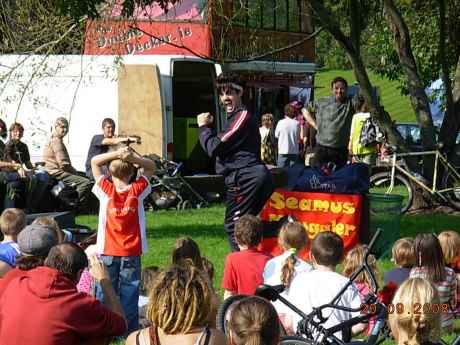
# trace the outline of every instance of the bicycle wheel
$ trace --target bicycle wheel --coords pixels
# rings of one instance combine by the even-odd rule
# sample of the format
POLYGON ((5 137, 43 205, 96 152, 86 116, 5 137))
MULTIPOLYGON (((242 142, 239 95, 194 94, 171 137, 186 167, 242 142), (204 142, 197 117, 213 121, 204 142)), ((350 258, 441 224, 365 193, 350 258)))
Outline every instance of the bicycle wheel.
POLYGON ((393 189, 390 192, 391 178, 391 172, 382 172, 374 174, 370 178, 370 185, 369 192, 372 193, 399 195, 403 197, 401 212, 402 213, 406 212, 410 208, 412 204, 414 195, 413 188, 411 184, 407 178, 400 174, 395 174, 394 183, 393 189))
POLYGON ((452 188, 453 188, 453 190, 448 192, 443 193, 443 194, 447 199, 451 206, 458 210, 460 210, 460 180, 453 174, 449 171, 446 171, 443 176, 442 183, 443 189, 452 188))
POLYGON ((224 301, 220 306, 217 312, 216 321, 216 327, 220 330, 225 334, 227 335, 227 323, 230 317, 232 306, 239 301, 249 296, 245 295, 234 295, 224 300, 224 301))
POLYGON ((279 344, 280 345, 313 345, 314 343, 313 341, 299 336, 284 336, 286 337, 281 337, 279 344))

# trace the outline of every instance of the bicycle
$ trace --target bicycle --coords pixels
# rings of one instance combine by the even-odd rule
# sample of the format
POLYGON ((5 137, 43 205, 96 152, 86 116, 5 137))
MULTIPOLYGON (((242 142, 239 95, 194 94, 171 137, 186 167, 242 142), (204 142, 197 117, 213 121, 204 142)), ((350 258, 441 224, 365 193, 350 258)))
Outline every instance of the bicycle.
POLYGON ((460 178, 459 167, 454 167, 440 150, 441 145, 438 149, 431 151, 400 153, 393 152, 392 154, 383 156, 378 162, 390 170, 377 172, 370 177, 370 192, 390 194, 394 194, 403 196, 403 204, 401 209, 401 213, 406 212, 412 205, 415 192, 415 184, 432 195, 436 196, 444 202, 450 205, 460 211, 460 178), (429 156, 434 155, 434 171, 432 185, 420 175, 409 170, 405 160, 406 157, 429 156), (444 167, 444 173, 439 182, 438 173, 438 169, 440 165, 444 167))
POLYGON ((308 315, 304 313, 280 295, 282 288, 279 286, 275 287, 263 285, 257 289, 256 294, 272 301, 279 300, 302 318, 297 325, 296 336, 287 336, 282 338, 280 344, 285 345, 310 345, 331 344, 340 345, 363 344, 363 341, 350 341, 351 335, 350 329, 353 325, 364 322, 376 316, 376 322, 369 337, 365 343, 369 345, 380 345, 387 337, 384 330, 387 318, 387 308, 377 297, 378 284, 372 271, 369 267, 368 259, 373 246, 377 238, 383 231, 378 229, 372 239, 366 251, 362 265, 350 278, 347 284, 346 283, 329 304, 322 305, 313 309, 308 315), (359 275, 365 271, 371 278, 371 292, 366 298, 364 303, 358 308, 353 308, 337 305, 338 302, 343 294, 359 275), (323 316, 322 311, 327 308, 330 308, 355 313, 360 311, 361 315, 353 317, 334 326, 326 328, 322 325, 327 319, 323 316), (341 339, 334 334, 340 331, 345 332, 346 336, 341 339), (384 333, 384 337, 379 336, 384 333))
MULTIPOLYGON (((367 345, 380 345, 387 337, 379 338, 383 331, 386 323, 387 315, 387 310, 385 305, 378 301, 376 294, 378 287, 376 279, 369 267, 368 260, 371 249, 382 230, 378 229, 371 241, 366 252, 362 266, 351 276, 348 282, 339 292, 330 303, 314 308, 312 312, 307 315, 279 294, 285 289, 283 285, 276 286, 262 285, 257 288, 256 295, 271 301, 279 300, 302 318, 298 324, 297 331, 295 336, 282 336, 280 344, 285 345, 318 345, 323 344, 348 345, 357 344, 357 342, 350 342, 351 332, 348 332, 353 325, 366 321, 375 316, 377 319, 371 334, 367 341, 367 345), (364 270, 370 275, 372 282, 372 289, 373 293, 369 294, 364 303, 358 308, 352 308, 336 305, 342 295, 353 282, 364 270), (326 308, 333 308, 351 312, 362 312, 362 314, 345 321, 327 329, 321 325, 327 320, 322 314, 322 310, 326 308), (340 331, 347 333, 344 341, 333 334, 340 331), (363 312, 364 309, 369 312, 363 312)), ((231 296, 232 300, 226 300, 219 309, 217 317, 217 327, 225 333, 228 331, 226 325, 233 304, 246 297, 242 295, 231 296)), ((282 333, 286 334, 284 329, 280 323, 282 333)), ((361 340, 358 344, 364 344, 361 340)))

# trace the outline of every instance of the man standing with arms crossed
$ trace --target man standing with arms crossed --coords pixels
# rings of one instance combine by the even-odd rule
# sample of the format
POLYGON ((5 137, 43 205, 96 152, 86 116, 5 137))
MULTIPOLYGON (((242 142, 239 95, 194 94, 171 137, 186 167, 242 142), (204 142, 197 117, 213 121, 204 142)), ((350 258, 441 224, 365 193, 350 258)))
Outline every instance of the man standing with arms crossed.
POLYGON ((242 103, 243 84, 235 75, 220 75, 217 80, 217 85, 220 96, 220 100, 226 113, 226 121, 223 131, 217 133, 215 129, 210 126, 214 120, 213 116, 208 113, 203 113, 197 116, 197 121, 199 128, 199 139, 202 147, 209 156, 216 159, 216 172, 224 176, 227 189, 226 204, 226 210, 224 224, 232 251, 239 251, 234 236, 234 226, 236 220, 245 214, 258 215, 265 203, 272 193, 274 188, 272 177, 265 165, 260 160, 260 136, 257 118, 249 112, 242 103))

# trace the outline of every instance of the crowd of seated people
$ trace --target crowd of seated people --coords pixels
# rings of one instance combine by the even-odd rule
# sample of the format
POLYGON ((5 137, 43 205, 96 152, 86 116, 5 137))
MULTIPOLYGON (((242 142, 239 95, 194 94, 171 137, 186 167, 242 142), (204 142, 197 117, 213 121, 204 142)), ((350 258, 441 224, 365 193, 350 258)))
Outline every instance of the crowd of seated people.
MULTIPOLYGON (((140 156, 128 146, 96 155, 91 160, 92 174, 96 181, 93 192, 100 201, 96 244, 85 251, 67 240, 59 228, 43 220, 25 226, 24 213, 16 209, 6 209, 0 218, 0 225, 4 238, 0 248, 0 307, 0 338, 3 344, 107 344, 111 336, 127 337, 126 344, 228 344, 235 345, 254 344, 276 345, 280 337, 279 324, 280 320, 288 333, 296 331, 298 315, 254 295, 257 286, 264 282, 285 284, 285 297, 305 313, 331 300, 348 281, 348 277, 362 259, 364 247, 358 246, 345 256, 343 238, 332 232, 321 232, 311 241, 311 260, 307 262, 299 258, 299 253, 309 242, 302 224, 293 222, 283 225, 278 240, 285 253, 275 258, 256 249, 262 238, 262 224, 256 216, 245 215, 236 220, 235 237, 240 251, 229 254, 225 260, 222 287, 225 291, 224 298, 241 293, 251 296, 238 302, 231 312, 226 336, 215 328, 215 317, 220 299, 213 286, 213 265, 202 256, 198 244, 190 237, 179 238, 171 250, 171 265, 142 272, 141 258, 147 250, 146 225, 143 200, 150 191, 149 179, 155 171, 155 163, 140 156), (140 173, 135 175, 134 164, 140 168, 140 173), (344 258, 343 271, 338 270, 344 258), (105 166, 111 177, 104 173, 105 166)), ((389 284, 401 284, 392 303, 437 303, 448 308, 435 316, 409 314, 409 321, 394 315, 391 326, 398 344, 425 345, 439 342, 439 334, 452 332, 457 305, 460 241, 458 233, 446 230, 437 237, 431 234, 418 234, 413 241, 396 242, 393 252, 396 266, 394 273, 384 275, 389 284)), ((364 274, 345 290, 339 303, 347 307, 360 307, 369 288, 369 277, 364 274)), ((360 314, 338 310, 328 311, 327 328, 360 314)), ((60 147, 67 123, 59 119, 55 127, 54 146, 60 147)), ((353 335, 369 330, 369 324, 361 323, 352 327, 353 335)), ((71 164, 63 167, 71 175, 71 164)), ((377 269, 373 260, 370 265, 377 274, 377 269)))
MULTIPOLYGON (((0 260, 9 259, 10 268, 3 272, 0 281, 0 337, 3 344, 81 344, 108 344, 112 336, 127 337, 126 345, 173 344, 181 343, 218 345, 277 344, 280 338, 280 321, 288 333, 295 332, 297 317, 287 309, 254 295, 254 290, 245 290, 247 297, 236 303, 230 314, 227 335, 215 328, 216 313, 220 300, 213 286, 213 265, 202 256, 198 244, 190 237, 179 238, 171 250, 170 265, 163 268, 148 267, 143 270, 140 284, 143 295, 133 307, 139 308, 139 326, 129 330, 128 307, 121 303, 122 296, 114 287, 114 280, 111 275, 112 265, 97 249, 86 253, 75 244, 67 242, 64 234, 43 219, 25 227, 24 213, 17 209, 8 209, 0 216, 0 226, 5 238, 0 245, 0 260), (93 297, 94 291, 81 292, 77 287, 85 269, 94 283, 100 285, 104 298, 103 304, 93 297), (39 307, 47 312, 35 314, 26 311, 39 307), (23 332, 12 325, 23 324, 23 332)), ((385 276, 389 283, 399 285, 392 300, 393 305, 403 304, 409 313, 390 313, 389 325, 397 344, 426 345, 439 343, 440 335, 452 331, 451 319, 455 317, 457 286, 454 268, 442 266, 445 276, 440 281, 430 271, 436 261, 456 263, 460 253, 458 232, 447 231, 440 234, 438 238, 431 234, 420 234, 412 241, 405 239, 396 243, 392 254, 400 260, 403 252, 406 257, 406 267, 410 262, 414 266, 402 272, 397 266, 385 276), (444 313, 422 310, 414 312, 414 304, 427 305, 450 305, 444 313)), ((227 258, 224 270, 228 271, 222 286, 227 289, 227 282, 233 280, 235 292, 241 291, 239 285, 256 286, 262 282, 286 285, 285 297, 306 313, 324 303, 328 303, 347 281, 347 277, 361 259, 364 246, 357 246, 344 257, 342 238, 331 232, 324 232, 317 235, 311 244, 312 261, 308 263, 296 256, 308 243, 300 223, 292 222, 284 225, 278 241, 286 251, 280 256, 267 260, 252 260, 262 268, 249 275, 246 268, 227 258), (343 272, 339 273, 336 266, 344 258, 343 272)), ((260 226, 259 222, 250 215, 237 221, 237 238, 243 255, 256 255, 256 239, 251 238, 260 226)), ((368 278, 365 274, 346 290, 340 301, 342 306, 355 307, 363 303, 363 295, 369 288, 368 278)), ((331 311, 324 326, 329 327, 356 315, 340 311, 331 311)), ((367 329, 369 324, 357 324, 352 331, 357 334, 367 329)))
POLYGON ((49 193, 50 187, 60 181, 69 188, 75 189, 77 196, 75 204, 83 209, 86 202, 91 196, 90 192, 95 179, 91 171, 91 159, 96 155, 107 152, 111 148, 130 141, 138 141, 138 137, 119 137, 115 135, 115 121, 110 118, 105 118, 102 122, 102 134, 94 135, 89 146, 85 172, 80 172, 73 166, 68 152, 63 140, 69 130, 69 121, 61 116, 55 120, 49 141, 45 144, 43 152, 43 162, 38 165, 32 163, 29 150, 27 144, 22 141, 24 134, 24 126, 16 121, 9 126, 9 133, 4 121, 0 120, 0 203, 3 209, 14 207, 24 209, 28 212, 38 212, 51 211, 53 206, 43 202, 46 198, 45 193, 49 193))

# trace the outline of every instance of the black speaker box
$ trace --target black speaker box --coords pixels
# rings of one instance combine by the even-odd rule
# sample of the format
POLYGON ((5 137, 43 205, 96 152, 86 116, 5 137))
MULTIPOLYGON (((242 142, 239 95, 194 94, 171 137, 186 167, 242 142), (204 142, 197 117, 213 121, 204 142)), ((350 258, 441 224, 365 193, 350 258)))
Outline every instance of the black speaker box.
POLYGON ((30 214, 26 215, 26 220, 27 224, 31 224, 36 218, 41 217, 49 217, 55 220, 58 224, 61 229, 70 228, 74 228, 75 226, 75 219, 74 215, 70 212, 66 211, 67 212, 56 212, 42 213, 38 213, 30 214))

